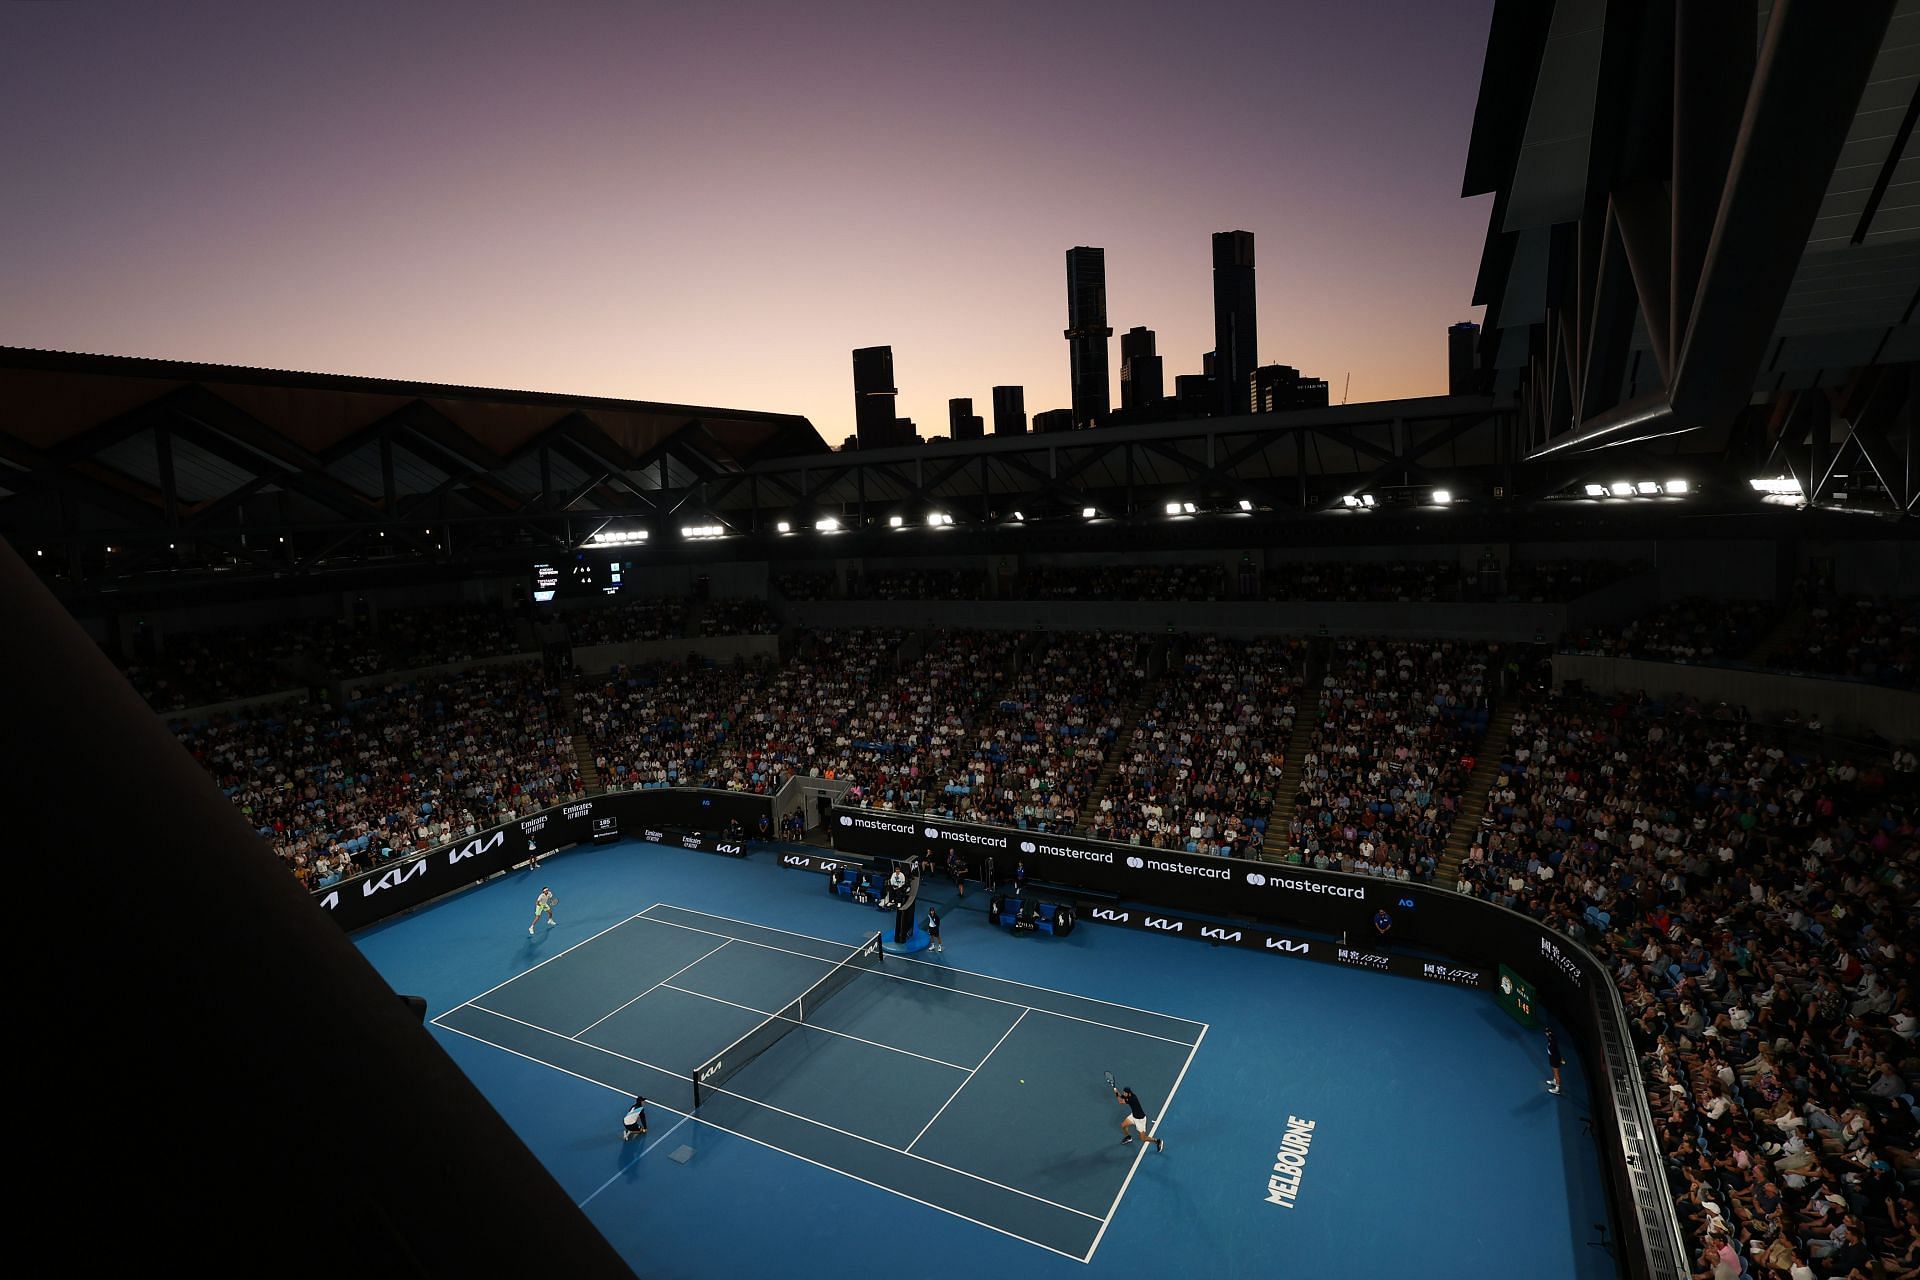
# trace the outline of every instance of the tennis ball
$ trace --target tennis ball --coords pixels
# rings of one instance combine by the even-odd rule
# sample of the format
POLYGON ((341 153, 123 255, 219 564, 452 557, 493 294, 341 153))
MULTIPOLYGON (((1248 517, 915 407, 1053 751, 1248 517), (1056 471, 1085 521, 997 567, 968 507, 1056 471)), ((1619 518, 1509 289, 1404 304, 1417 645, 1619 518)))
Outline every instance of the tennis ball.
POLYGON ((1026 1083, 1025 1082, 1023 1078, 1018 1081, 1022 1084, 1026 1083))

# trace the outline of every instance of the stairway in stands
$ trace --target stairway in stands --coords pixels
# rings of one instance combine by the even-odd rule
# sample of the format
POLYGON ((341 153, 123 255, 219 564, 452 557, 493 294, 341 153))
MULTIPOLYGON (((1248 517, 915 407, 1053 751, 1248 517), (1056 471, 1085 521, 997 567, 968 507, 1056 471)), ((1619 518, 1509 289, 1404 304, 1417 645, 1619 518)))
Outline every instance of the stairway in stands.
POLYGON ((579 724, 575 697, 576 681, 574 673, 570 670, 559 686, 560 695, 558 708, 560 723, 567 727, 579 775, 588 794, 596 794, 603 790, 592 748, 587 735, 579 724))
POLYGON ((1300 692, 1295 695, 1295 723, 1286 749, 1284 771, 1275 788, 1274 804, 1269 814, 1266 838, 1263 843, 1262 856, 1268 860, 1279 861, 1290 851, 1286 835, 1294 810, 1301 765, 1314 729, 1319 723, 1318 709, 1319 695, 1330 659, 1331 641, 1324 638, 1310 640, 1307 661, 1300 692))
POLYGON ((1516 707, 1513 702, 1496 700, 1491 710, 1488 730, 1477 750, 1475 767, 1465 786, 1460 805, 1436 873, 1435 884, 1450 888, 1457 882, 1459 869, 1471 847, 1474 834, 1479 830, 1486 811, 1487 795, 1499 773, 1499 766, 1507 753, 1516 707))
POLYGON ((1124 754, 1131 754, 1132 735, 1145 712, 1155 700, 1159 686, 1158 681, 1151 678, 1144 682, 1122 712, 1120 728, 1100 772, 1089 791, 1087 801, 1080 811, 1080 820, 1073 829, 1073 834, 1086 836, 1089 832, 1092 818, 1099 813, 1099 806, 1112 784, 1124 754))

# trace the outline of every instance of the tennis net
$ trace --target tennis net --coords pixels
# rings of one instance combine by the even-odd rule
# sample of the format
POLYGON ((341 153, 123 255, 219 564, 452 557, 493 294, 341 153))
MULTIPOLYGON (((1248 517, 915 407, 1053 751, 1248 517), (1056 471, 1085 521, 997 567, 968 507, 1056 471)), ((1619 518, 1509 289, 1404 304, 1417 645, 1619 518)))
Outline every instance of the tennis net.
POLYGON ((882 961, 882 935, 878 932, 788 1005, 765 1020, 692 1072, 694 1107, 697 1111, 704 1098, 795 1028, 814 1019, 821 1004, 846 987, 860 974, 873 971, 882 961))

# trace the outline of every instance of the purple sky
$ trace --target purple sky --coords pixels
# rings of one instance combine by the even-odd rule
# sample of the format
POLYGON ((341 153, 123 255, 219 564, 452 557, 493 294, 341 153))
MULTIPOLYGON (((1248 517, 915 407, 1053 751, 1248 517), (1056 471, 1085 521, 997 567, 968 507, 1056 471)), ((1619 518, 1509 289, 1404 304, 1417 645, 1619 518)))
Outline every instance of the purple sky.
POLYGON ((1466 317, 1488 208, 1458 194, 1492 0, 1135 4, 115 4, 0 4, 0 172, 0 343, 802 412, 835 444, 852 429, 851 348, 892 344, 902 414, 944 433, 948 396, 970 395, 985 414, 993 384, 1024 383, 1029 412, 1068 404, 1064 250, 1079 243, 1106 247, 1110 324, 1155 328, 1170 382, 1212 347, 1209 232, 1240 227, 1257 233, 1261 359, 1300 365, 1355 401, 1444 392, 1444 327, 1466 317))

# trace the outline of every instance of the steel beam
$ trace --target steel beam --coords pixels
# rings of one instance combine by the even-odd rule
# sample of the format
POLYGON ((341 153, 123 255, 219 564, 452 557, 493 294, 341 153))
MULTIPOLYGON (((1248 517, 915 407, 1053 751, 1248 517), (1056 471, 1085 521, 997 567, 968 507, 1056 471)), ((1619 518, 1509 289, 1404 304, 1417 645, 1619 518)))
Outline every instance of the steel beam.
POLYGON ((1673 409, 1683 425, 1725 425, 1749 401, 1756 375, 1883 38, 1894 0, 1853 0, 1842 21, 1820 0, 1775 0, 1747 102, 1671 386, 1673 409))

